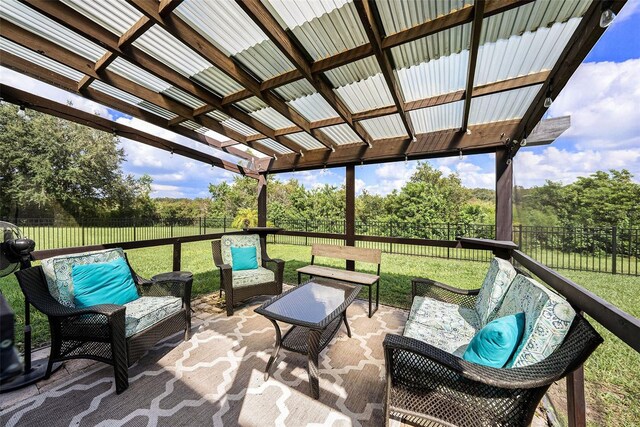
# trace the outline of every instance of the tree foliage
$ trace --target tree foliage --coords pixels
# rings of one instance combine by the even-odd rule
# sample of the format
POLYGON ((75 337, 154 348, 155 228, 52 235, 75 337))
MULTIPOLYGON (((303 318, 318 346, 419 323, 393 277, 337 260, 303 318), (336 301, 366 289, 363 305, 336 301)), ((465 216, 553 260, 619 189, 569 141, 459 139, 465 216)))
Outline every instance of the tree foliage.
POLYGON ((18 107, 3 103, 0 107, 0 150, 4 167, 0 169, 0 217, 28 216, 32 212, 70 216, 74 218, 120 214, 129 216, 145 214, 153 210, 152 202, 149 198, 151 179, 148 175, 137 180, 122 173, 121 164, 124 159, 124 151, 117 147, 117 141, 112 135, 45 114, 29 110, 25 119, 18 116, 18 107))

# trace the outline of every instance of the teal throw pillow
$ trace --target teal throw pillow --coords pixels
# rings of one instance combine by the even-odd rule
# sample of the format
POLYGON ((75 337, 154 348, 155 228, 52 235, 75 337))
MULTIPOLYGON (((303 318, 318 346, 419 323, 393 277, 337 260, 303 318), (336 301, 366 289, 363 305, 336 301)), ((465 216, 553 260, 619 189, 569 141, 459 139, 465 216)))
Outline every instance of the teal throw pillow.
POLYGON ((74 302, 76 307, 83 308, 101 304, 112 304, 123 305, 139 298, 138 292, 129 267, 124 258, 119 258, 110 262, 79 265, 72 266, 72 277, 74 289, 74 302))
POLYGON ((258 268, 257 257, 257 248, 253 246, 247 247, 231 247, 232 263, 233 261, 232 269, 233 271, 256 269, 258 268))
POLYGON ((507 316, 496 319, 490 322, 475 335, 469 344, 462 359, 478 364, 498 368, 504 367, 510 359, 521 341, 525 327, 525 317, 524 313, 519 313, 507 316))

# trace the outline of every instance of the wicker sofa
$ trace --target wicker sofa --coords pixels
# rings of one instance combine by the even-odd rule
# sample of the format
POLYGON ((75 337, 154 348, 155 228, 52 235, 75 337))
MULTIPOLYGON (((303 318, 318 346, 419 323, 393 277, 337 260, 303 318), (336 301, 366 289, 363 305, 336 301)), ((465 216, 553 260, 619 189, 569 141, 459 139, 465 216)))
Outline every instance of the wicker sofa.
POLYGON ((580 366, 603 340, 581 315, 576 313, 566 300, 530 278, 517 272, 508 261, 494 258, 481 288, 474 290, 463 290, 427 279, 413 279, 412 284, 412 307, 402 335, 387 335, 384 342, 387 386, 385 405, 386 417, 395 416, 416 421, 434 421, 450 425, 479 426, 521 426, 530 424, 538 404, 551 383, 565 376, 580 366), (505 367, 495 368, 471 363, 462 358, 467 346, 477 331, 494 319, 521 312, 525 314, 525 332, 519 345, 505 367))
POLYGON ((265 241, 256 234, 223 235, 221 239, 212 241, 212 252, 214 264, 220 271, 220 294, 225 293, 227 317, 234 314, 234 305, 249 298, 260 295, 278 295, 282 293, 282 287, 285 261, 278 259, 272 259, 267 255, 265 241), (256 247, 258 268, 250 270, 233 270, 233 260, 230 252, 232 247, 256 247))
POLYGON ((48 317, 51 335, 51 351, 46 378, 50 375, 54 363, 69 359, 86 358, 110 364, 114 367, 116 393, 121 393, 128 388, 128 368, 161 339, 184 330, 185 339, 190 338, 191 314, 190 304, 192 279, 147 280, 140 277, 129 267, 140 298, 123 305, 103 304, 82 308, 74 307, 72 271, 74 265, 108 262, 120 257, 127 259, 121 248, 105 250, 53 257, 42 261, 42 265, 15 272, 21 289, 31 304, 48 317))

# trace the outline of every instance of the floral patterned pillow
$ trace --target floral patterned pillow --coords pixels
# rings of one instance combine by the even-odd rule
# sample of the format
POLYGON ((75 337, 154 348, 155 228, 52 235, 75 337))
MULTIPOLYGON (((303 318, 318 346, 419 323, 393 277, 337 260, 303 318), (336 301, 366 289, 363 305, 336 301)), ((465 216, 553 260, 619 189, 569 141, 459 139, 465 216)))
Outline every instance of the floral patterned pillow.
POLYGON ((233 266, 231 251, 231 247, 257 247, 257 260, 258 266, 262 266, 260 239, 258 234, 239 234, 237 235, 226 235, 221 237, 221 254, 223 262, 228 265, 233 266))
POLYGON ((495 315, 517 272, 509 261, 499 258, 495 258, 491 261, 489 269, 481 287, 477 298, 475 308, 480 324, 480 329, 496 317, 495 315))
POLYGON ((84 265, 88 264, 109 262, 119 258, 125 258, 124 251, 120 248, 109 249, 82 253, 58 256, 42 260, 41 264, 43 269, 49 290, 52 296, 61 304, 68 307, 75 307, 72 274, 72 269, 74 265, 84 265))
POLYGON ((516 367, 527 366, 541 361, 550 355, 563 341, 575 317, 575 311, 565 299, 534 280, 525 276, 518 274, 510 287, 496 316, 501 317, 521 312, 525 312, 525 330, 520 344, 506 367, 516 367))

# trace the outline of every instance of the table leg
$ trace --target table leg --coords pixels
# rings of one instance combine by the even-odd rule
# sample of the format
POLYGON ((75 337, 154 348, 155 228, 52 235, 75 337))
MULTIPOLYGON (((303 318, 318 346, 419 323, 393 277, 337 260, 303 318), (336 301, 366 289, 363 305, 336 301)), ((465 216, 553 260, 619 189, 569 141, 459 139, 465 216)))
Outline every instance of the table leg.
POLYGON ((343 320, 347 330, 348 337, 351 338, 351 332, 350 327, 348 323, 346 313, 346 309, 345 312, 343 314, 343 320))
POLYGON ((310 329, 308 337, 308 369, 310 389, 313 398, 318 400, 319 396, 318 364, 319 347, 322 331, 310 329))
POLYGON ((264 380, 267 381, 270 375, 270 371, 274 363, 277 358, 279 351, 281 347, 281 332, 279 327, 276 321, 269 319, 273 324, 275 328, 276 334, 276 341, 275 345, 274 350, 267 364, 265 371, 264 380))

